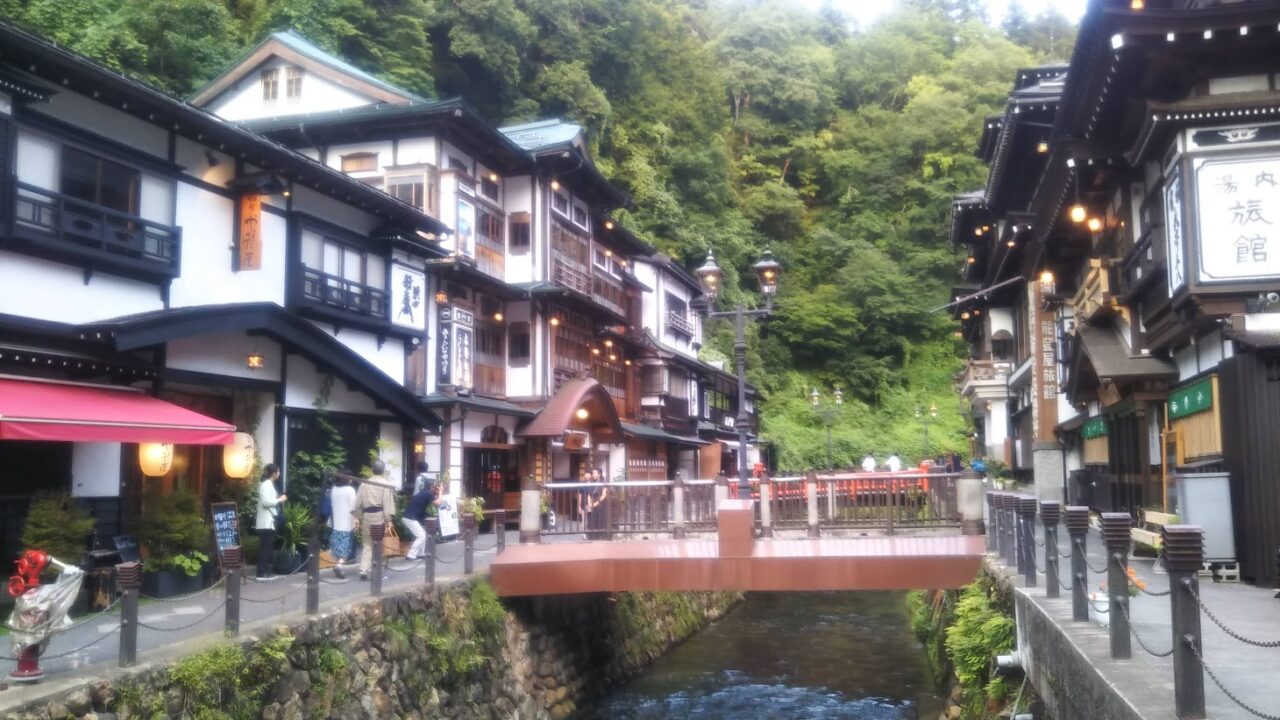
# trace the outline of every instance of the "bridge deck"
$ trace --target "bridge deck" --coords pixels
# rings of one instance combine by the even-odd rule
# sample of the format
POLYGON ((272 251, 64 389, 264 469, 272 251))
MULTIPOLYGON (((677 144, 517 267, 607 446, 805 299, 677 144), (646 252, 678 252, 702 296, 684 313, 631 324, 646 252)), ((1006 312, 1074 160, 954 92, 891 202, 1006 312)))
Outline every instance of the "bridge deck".
POLYGON ((986 549, 983 536, 958 536, 791 539, 759 539, 744 546, 739 542, 728 542, 723 553, 719 539, 660 540, 635 542, 589 542, 566 544, 527 544, 508 547, 491 565, 491 583, 501 596, 515 596, 658 590, 677 591, 706 590, 776 591, 871 590, 962 587, 975 579, 986 549))

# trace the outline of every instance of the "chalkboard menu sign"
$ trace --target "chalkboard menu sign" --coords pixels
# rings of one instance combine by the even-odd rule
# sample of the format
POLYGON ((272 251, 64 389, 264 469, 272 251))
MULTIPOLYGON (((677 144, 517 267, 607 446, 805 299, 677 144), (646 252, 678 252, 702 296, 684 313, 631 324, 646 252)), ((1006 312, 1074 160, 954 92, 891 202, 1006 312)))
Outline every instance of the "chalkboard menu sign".
POLYGON ((232 502, 217 502, 211 504, 211 511, 214 533, 219 559, 226 548, 240 545, 240 540, 238 524, 238 510, 236 504, 232 502))
POLYGON ((113 542, 122 562, 134 562, 141 561, 136 540, 130 536, 126 535, 113 536, 113 542))

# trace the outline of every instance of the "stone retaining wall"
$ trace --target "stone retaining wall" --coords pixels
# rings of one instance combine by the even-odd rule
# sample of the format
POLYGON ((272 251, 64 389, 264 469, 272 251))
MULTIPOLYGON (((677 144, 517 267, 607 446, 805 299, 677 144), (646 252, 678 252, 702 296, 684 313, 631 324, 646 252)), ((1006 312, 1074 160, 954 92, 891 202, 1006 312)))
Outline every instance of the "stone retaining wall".
POLYGON ((517 599, 500 602, 484 580, 476 580, 442 588, 419 588, 388 597, 369 600, 236 642, 226 641, 163 664, 126 671, 0 715, 5 720, 118 720, 173 717, 290 720, 317 718, 517 718, 524 720, 571 717, 674 645, 722 615, 742 598, 736 593, 638 593, 517 599))

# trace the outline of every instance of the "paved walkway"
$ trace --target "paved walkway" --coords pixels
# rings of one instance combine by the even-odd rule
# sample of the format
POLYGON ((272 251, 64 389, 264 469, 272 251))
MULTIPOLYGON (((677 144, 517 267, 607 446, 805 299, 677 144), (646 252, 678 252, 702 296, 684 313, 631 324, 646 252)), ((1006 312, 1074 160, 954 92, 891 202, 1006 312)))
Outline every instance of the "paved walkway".
MULTIPOLYGON (((46 678, 33 686, 21 686, 8 681, 7 675, 15 663, 0 659, 0 684, 8 683, 8 688, 0 693, 0 711, 43 695, 57 680, 94 673, 103 674, 115 668, 119 657, 119 609, 117 605, 102 613, 77 619, 77 625, 53 638, 41 663, 46 678)), ((161 600, 142 599, 139 609, 138 649, 140 662, 164 648, 220 636, 223 630, 225 590, 222 583, 191 597, 161 600)), ((304 571, 266 582, 248 580, 241 588, 241 628, 262 621, 283 622, 300 619, 305 613, 306 576, 304 571)), ((337 578, 331 569, 321 570, 321 610, 369 597, 370 583, 359 581, 357 568, 348 565, 345 581, 337 578)), ((383 585, 383 595, 418 584, 426 580, 423 563, 391 558, 383 585)), ((437 545, 436 583, 448 583, 463 576, 463 547, 461 540, 437 545)), ((485 573, 497 553, 495 535, 487 534, 477 536, 474 563, 476 573, 485 573)), ((7 637, 0 637, 0 658, 13 655, 7 637)), ((518 532, 507 531, 507 544, 518 543, 518 532)))
MULTIPOLYGON (((1275 669, 1280 663, 1280 647, 1266 648, 1253 647, 1234 639, 1202 612, 1201 617, 1204 660, 1228 689, 1238 698, 1267 716, 1280 716, 1280 688, 1275 669)), ((1200 577, 1200 594, 1203 604, 1231 630, 1252 640, 1280 643, 1280 599, 1273 598, 1275 591, 1241 583, 1213 582, 1209 577, 1200 577)), ((1137 635, 1153 652, 1162 653, 1170 649, 1173 641, 1170 623, 1170 598, 1140 594, 1130 599, 1130 616, 1137 635)), ((1207 713, 1209 720, 1232 720, 1257 717, 1233 702, 1207 675, 1205 679, 1207 713)), ((1132 659, 1121 663, 1140 663, 1154 681, 1172 686, 1172 657, 1158 658, 1144 651, 1136 640, 1132 644, 1132 659)), ((1130 557, 1129 564, 1152 592, 1163 592, 1169 590, 1169 579, 1151 558, 1130 557)), ((1097 569, 1105 568, 1106 556, 1099 533, 1091 529, 1086 546, 1089 565, 1097 569)), ((1030 590, 1029 596, 1043 606, 1055 602, 1044 597, 1044 548, 1037 547, 1038 590, 1030 590)), ((1099 585, 1104 579, 1102 574, 1089 570, 1089 589, 1102 595, 1099 585)), ((1068 536, 1064 527, 1059 529, 1059 551, 1070 551, 1068 536)), ((1069 575, 1070 561, 1064 558, 1060 563, 1061 573, 1069 575)), ((1037 540, 1043 542, 1042 525, 1037 521, 1037 540)), ((1069 603, 1071 594, 1063 589, 1061 596, 1069 603)), ((1072 578, 1064 577, 1067 586, 1073 585, 1072 578)), ((1113 678, 1123 690, 1124 680, 1113 678)))

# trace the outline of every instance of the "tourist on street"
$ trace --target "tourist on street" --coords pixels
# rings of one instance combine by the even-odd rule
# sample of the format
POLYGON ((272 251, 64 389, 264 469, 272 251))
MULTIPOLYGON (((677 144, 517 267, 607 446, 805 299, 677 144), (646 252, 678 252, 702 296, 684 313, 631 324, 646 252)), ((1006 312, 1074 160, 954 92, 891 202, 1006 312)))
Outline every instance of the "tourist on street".
POLYGON ((331 517, 330 551, 335 561, 333 571, 340 578, 345 576, 342 566, 354 558, 354 525, 353 510, 356 500, 356 491, 351 485, 351 473, 344 469, 335 474, 334 485, 330 491, 331 517))
POLYGON ((899 457, 895 454, 887 458, 885 465, 890 472, 896 472, 900 471, 902 467, 902 463, 899 457))
POLYGON ((870 453, 864 457, 861 465, 863 472, 873 472, 876 470, 877 464, 874 458, 870 453))
POLYGON ((417 473, 414 480, 413 494, 417 494, 426 489, 430 488, 433 484, 428 476, 429 466, 426 461, 418 461, 416 468, 417 473))
POLYGON ((387 525, 396 511, 395 502, 395 488, 384 476, 386 465, 382 460, 374 460, 371 466, 371 476, 362 481, 356 495, 356 501, 351 513, 352 517, 360 526, 362 546, 359 568, 361 580, 367 580, 372 565, 373 547, 370 531, 372 525, 387 525))
POLYGON ((271 568, 274 551, 274 545, 277 520, 281 512, 280 504, 288 498, 285 494, 277 494, 275 482, 280 475, 279 467, 275 464, 267 464, 264 468, 259 486, 258 505, 255 527, 259 540, 259 548, 256 572, 256 577, 265 578, 273 575, 271 568))
POLYGON ((435 486, 426 485, 419 492, 413 495, 406 505, 401 521, 413 536, 413 542, 406 557, 411 560, 418 559, 424 556, 427 534, 423 524, 427 515, 428 507, 440 505, 439 494, 435 486))
POLYGON ((603 539, 607 534, 607 524, 606 509, 604 505, 608 498, 608 488, 604 484, 604 472, 600 467, 594 467, 585 480, 593 486, 584 489, 579 496, 579 514, 583 517, 588 539, 603 539))

